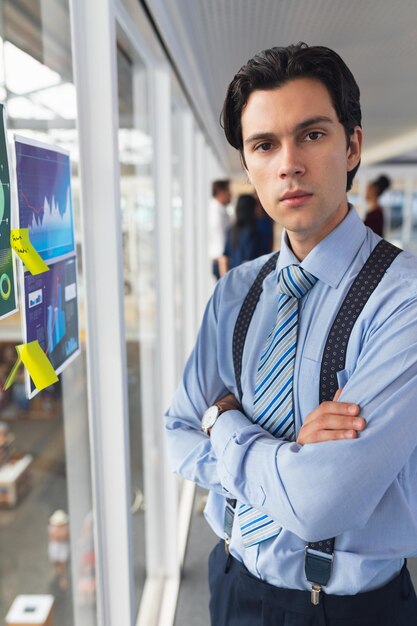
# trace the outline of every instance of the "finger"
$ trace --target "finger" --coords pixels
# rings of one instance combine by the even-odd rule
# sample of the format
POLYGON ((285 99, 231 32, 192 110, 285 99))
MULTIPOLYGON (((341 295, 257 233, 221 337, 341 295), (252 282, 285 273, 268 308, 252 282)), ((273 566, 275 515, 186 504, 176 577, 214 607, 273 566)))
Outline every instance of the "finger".
POLYGON ((351 434, 353 432, 358 433, 366 427, 366 421, 360 417, 355 417, 332 415, 322 416, 311 422, 303 425, 297 439, 298 443, 311 443, 333 439, 348 438, 353 438, 351 434), (334 437, 330 436, 332 432, 335 433, 334 437), (346 436, 340 436, 344 432, 346 436))
POLYGON ((342 440, 350 440, 355 439, 359 436, 356 430, 320 430, 318 431, 314 431, 310 433, 300 433, 297 439, 297 443, 304 445, 310 443, 317 443, 329 441, 342 440))
POLYGON ((324 402, 319 405, 318 409, 320 413, 326 414, 330 413, 334 414, 355 415, 359 413, 360 409, 359 405, 353 403, 343 402, 327 401, 329 402, 324 402))
POLYGON ((324 415, 328 414, 351 415, 355 416, 359 414, 360 408, 357 404, 341 402, 330 401, 322 403, 311 413, 306 418, 304 423, 308 423, 315 420, 324 415))
POLYGON ((343 387, 340 387, 336 392, 333 399, 334 402, 337 402, 343 390, 343 387))
POLYGON ((303 425, 303 428, 310 432, 324 430, 354 430, 359 431, 364 429, 366 425, 365 420, 359 416, 354 417, 345 415, 327 414, 319 417, 313 421, 303 425))

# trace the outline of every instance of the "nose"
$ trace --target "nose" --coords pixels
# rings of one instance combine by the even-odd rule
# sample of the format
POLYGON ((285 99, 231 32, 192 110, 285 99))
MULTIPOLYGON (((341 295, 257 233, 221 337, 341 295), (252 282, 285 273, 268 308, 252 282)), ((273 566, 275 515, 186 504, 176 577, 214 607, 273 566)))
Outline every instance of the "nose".
POLYGON ((281 144, 280 155, 280 161, 278 171, 279 178, 284 179, 303 175, 305 171, 305 167, 299 150, 293 143, 289 143, 281 144))

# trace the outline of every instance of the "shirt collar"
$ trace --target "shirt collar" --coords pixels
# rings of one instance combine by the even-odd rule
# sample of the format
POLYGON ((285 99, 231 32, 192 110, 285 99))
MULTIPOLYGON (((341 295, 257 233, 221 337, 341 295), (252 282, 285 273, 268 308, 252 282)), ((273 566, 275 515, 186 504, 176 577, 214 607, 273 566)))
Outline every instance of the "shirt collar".
POLYGON ((300 265, 318 279, 332 287, 337 288, 345 273, 353 261, 366 236, 366 228, 353 206, 349 204, 349 210, 343 221, 321 241, 312 250, 301 263, 290 249, 286 232, 283 230, 281 241, 281 247, 277 267, 278 274, 285 267, 292 264, 300 265))

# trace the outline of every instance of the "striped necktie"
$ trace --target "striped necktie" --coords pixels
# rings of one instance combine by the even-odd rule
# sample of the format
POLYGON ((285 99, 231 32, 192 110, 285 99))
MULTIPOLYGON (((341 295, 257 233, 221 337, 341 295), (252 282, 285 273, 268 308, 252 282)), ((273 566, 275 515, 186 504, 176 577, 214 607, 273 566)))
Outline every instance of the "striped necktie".
MULTIPOLYGON (((279 278, 279 298, 277 319, 267 340, 259 362, 255 388, 252 421, 261 426, 278 438, 294 440, 295 430, 293 404, 293 377, 297 340, 298 314, 298 302, 315 283, 317 279, 299 266, 291 265, 281 270, 279 278)), ((244 546, 249 547, 278 535, 281 530, 280 525, 263 513, 246 504, 240 504, 238 516, 244 546)))

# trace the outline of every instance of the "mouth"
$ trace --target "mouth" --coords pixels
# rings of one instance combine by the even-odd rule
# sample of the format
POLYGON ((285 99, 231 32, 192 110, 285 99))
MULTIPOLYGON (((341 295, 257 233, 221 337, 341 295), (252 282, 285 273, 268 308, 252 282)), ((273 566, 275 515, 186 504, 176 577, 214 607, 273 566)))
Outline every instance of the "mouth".
POLYGON ((313 194, 302 190, 295 190, 293 191, 288 191, 280 197, 280 202, 289 207, 294 207, 303 205, 313 194))

